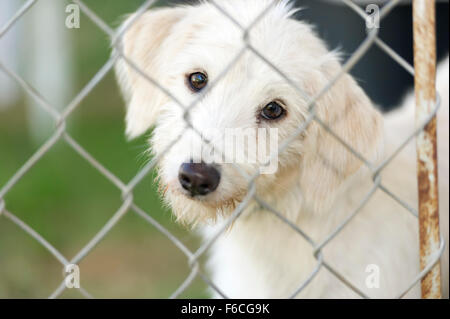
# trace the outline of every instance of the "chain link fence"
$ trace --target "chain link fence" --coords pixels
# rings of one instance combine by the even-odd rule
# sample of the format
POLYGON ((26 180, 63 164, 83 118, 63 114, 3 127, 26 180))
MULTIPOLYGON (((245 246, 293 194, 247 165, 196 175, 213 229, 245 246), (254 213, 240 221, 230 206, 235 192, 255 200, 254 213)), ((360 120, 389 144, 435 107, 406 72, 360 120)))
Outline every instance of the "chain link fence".
MULTIPOLYGON (((0 70, 22 87, 24 91, 38 103, 53 119, 56 125, 54 133, 8 181, 0 190, 0 218, 7 218, 45 247, 63 266, 77 264, 89 255, 97 245, 113 228, 124 215, 133 212, 166 236, 188 259, 191 270, 187 278, 170 297, 175 299, 186 290, 198 276, 216 292, 223 297, 227 297, 208 277, 201 269, 200 259, 221 235, 241 214, 251 201, 256 201, 262 207, 284 222, 310 244, 317 262, 315 268, 304 282, 298 284, 298 288, 288 297, 294 298, 306 287, 310 284, 321 268, 325 268, 349 288, 363 298, 369 297, 330 265, 322 253, 323 248, 338 235, 361 210, 377 190, 384 192, 411 214, 417 217, 419 212, 393 193, 382 183, 381 172, 401 151, 409 143, 418 135, 435 116, 439 107, 439 99, 425 121, 417 127, 397 150, 381 163, 376 165, 362 156, 331 130, 315 113, 315 102, 340 80, 342 76, 351 70, 372 46, 377 46, 393 59, 414 77, 414 67, 395 52, 379 38, 377 28, 367 29, 367 35, 365 39, 342 67, 342 71, 338 74, 314 96, 309 96, 299 88, 267 58, 253 47, 249 40, 249 32, 278 1, 273 1, 271 5, 263 10, 248 28, 244 27, 217 3, 211 0, 216 9, 242 30, 244 47, 228 66, 208 88, 205 93, 212 90, 244 52, 251 51, 258 58, 263 61, 296 90, 308 100, 309 115, 293 136, 283 142, 279 149, 279 153, 283 152, 295 138, 301 134, 314 122, 321 126, 343 145, 372 172, 373 180, 372 188, 342 223, 321 242, 316 242, 297 226, 272 207, 256 194, 255 185, 259 173, 249 176, 235 164, 235 168, 248 180, 248 193, 219 231, 209 241, 205 242, 195 251, 190 250, 178 239, 153 218, 151 212, 146 212, 134 202, 133 190, 155 166, 168 149, 153 159, 129 182, 122 181, 82 147, 66 130, 66 121, 83 100, 112 69, 117 61, 121 60, 152 84, 156 86, 177 103, 187 115, 195 106, 198 100, 190 105, 182 105, 171 93, 169 89, 161 86, 157 81, 137 67, 136 63, 123 54, 120 39, 128 28, 147 10, 154 4, 156 0, 148 0, 139 9, 133 19, 116 31, 112 29, 92 10, 82 0, 72 0, 88 18, 113 40, 114 53, 110 58, 90 81, 62 111, 53 106, 34 88, 10 68, 0 61, 0 70), (123 201, 121 206, 110 219, 87 244, 73 258, 69 260, 41 235, 8 210, 4 197, 46 153, 50 151, 58 141, 64 141, 68 145, 121 191, 123 201)), ((444 250, 444 242, 441 238, 439 251, 435 253, 430 263, 424 268, 408 286, 398 293, 397 297, 403 297, 438 263, 444 250)), ((28 0, 0 30, 0 39, 9 31, 38 0, 28 0)), ((381 9, 379 15, 380 20, 384 19, 402 0, 383 1, 384 5, 381 9)), ((341 3, 349 7, 364 20, 368 19, 368 14, 360 6, 349 0, 342 0, 341 3)), ((63 279, 61 283, 49 297, 56 298, 67 288, 63 279)), ((79 291, 87 298, 93 297, 81 286, 79 291)), ((188 127, 195 131, 191 123, 187 122, 188 127)), ((203 140, 207 145, 210 141, 203 140)))

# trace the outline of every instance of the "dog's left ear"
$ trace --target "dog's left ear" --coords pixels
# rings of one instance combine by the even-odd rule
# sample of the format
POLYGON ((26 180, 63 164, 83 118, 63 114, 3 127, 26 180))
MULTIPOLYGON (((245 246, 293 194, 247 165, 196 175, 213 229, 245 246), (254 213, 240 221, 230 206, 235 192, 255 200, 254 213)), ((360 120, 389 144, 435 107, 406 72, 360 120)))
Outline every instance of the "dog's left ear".
MULTIPOLYGON (((124 35, 120 44, 126 57, 130 60, 143 72, 156 81, 163 87, 167 87, 167 77, 164 73, 164 65, 172 60, 173 56, 178 52, 184 40, 179 38, 183 36, 188 32, 174 32, 175 27, 183 20, 187 12, 187 8, 166 8, 148 11, 131 23, 124 35)), ((161 106, 168 100, 167 95, 140 74, 126 62, 121 57, 116 64, 116 75, 120 86, 127 103, 126 128, 126 133, 129 138, 134 138, 146 132, 155 122, 161 106)), ((124 22, 124 26, 134 19, 133 14, 124 22)))
MULTIPOLYGON (((350 75, 344 75, 317 103, 317 115, 326 125, 329 129, 355 151, 369 161, 376 161, 381 152, 383 137, 383 122, 381 114, 374 108, 370 100, 356 82, 350 75)), ((304 163, 301 181, 302 191, 306 193, 305 199, 318 210, 328 209, 334 200, 340 188, 348 179, 356 174, 364 166, 363 162, 350 151, 324 127, 316 123, 311 128, 315 133, 314 138, 308 141, 310 151, 304 154, 304 163)))

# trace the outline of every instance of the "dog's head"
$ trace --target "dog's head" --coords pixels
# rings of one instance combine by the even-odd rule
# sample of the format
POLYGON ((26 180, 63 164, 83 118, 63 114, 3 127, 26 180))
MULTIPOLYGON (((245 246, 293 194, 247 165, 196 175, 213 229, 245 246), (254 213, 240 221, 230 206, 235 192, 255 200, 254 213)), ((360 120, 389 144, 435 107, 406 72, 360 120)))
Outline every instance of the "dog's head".
MULTIPOLYGON (((237 163, 239 170, 223 156, 206 162, 203 151, 212 143, 220 155, 233 153, 229 147, 241 148, 247 156, 252 142, 227 144, 225 136, 234 129, 246 129, 259 148, 273 150, 273 136, 264 139, 257 133, 265 129, 278 139, 277 147, 281 147, 309 119, 308 98, 317 95, 342 68, 335 53, 330 53, 309 25, 292 19, 293 10, 287 1, 278 1, 261 17, 262 12, 273 1, 265 0, 223 0, 216 3, 234 19, 226 16, 213 5, 206 2, 199 5, 151 10, 135 20, 125 33, 121 44, 126 57, 145 73, 148 77, 122 59, 117 63, 116 72, 128 104, 126 120, 127 133, 130 138, 137 137, 155 126, 151 139, 152 151, 159 157, 160 181, 167 200, 180 220, 187 222, 205 221, 232 210, 246 195, 249 185, 244 173, 250 176, 255 174, 263 163, 260 158, 237 163), (191 107, 188 113, 182 107, 191 107)), ((323 209, 346 179, 355 174, 362 166, 362 162, 314 120, 275 158, 277 168, 270 174, 263 174, 254 181, 258 194, 272 202, 278 202, 290 194, 298 199, 298 204, 316 210, 323 209)), ((315 103, 314 112, 338 136, 358 152, 369 159, 376 156, 382 131, 380 117, 363 91, 349 75, 345 75, 315 103)), ((133 20, 132 15, 126 24, 133 20)))

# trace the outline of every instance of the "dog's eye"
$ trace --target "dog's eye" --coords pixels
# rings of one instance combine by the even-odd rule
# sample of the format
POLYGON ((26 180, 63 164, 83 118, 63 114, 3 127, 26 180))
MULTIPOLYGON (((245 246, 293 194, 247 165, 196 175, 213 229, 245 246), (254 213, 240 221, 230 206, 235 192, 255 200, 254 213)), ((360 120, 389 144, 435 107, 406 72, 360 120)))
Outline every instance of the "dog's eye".
POLYGON ((197 73, 193 73, 188 76, 188 81, 191 89, 195 92, 197 92, 201 90, 206 86, 208 82, 208 78, 207 75, 201 72, 195 72, 197 73))
POLYGON ((285 109, 277 102, 273 101, 264 107, 261 112, 261 117, 267 120, 275 120, 281 118, 285 113, 285 109))

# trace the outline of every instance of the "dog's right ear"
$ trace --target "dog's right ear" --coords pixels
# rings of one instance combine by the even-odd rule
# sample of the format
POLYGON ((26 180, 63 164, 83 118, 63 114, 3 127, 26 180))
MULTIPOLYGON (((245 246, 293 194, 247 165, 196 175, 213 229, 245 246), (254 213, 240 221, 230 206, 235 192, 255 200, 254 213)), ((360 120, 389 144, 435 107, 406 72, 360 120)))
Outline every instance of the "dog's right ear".
MULTIPOLYGON (((171 41, 170 36, 176 24, 180 22, 186 14, 186 8, 166 8, 148 11, 134 21, 135 14, 130 16, 123 25, 130 24, 126 30, 119 44, 123 51, 124 55, 146 74, 164 87, 166 79, 163 70, 163 64, 171 60, 177 49, 176 41, 171 41)), ((126 126, 126 135, 131 139, 143 134, 155 123, 160 108, 169 98, 158 87, 154 85, 127 63, 123 58, 119 58, 115 68, 117 79, 127 103, 126 126)))

